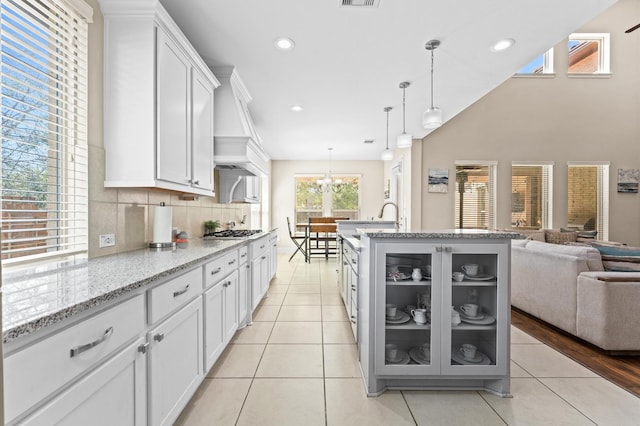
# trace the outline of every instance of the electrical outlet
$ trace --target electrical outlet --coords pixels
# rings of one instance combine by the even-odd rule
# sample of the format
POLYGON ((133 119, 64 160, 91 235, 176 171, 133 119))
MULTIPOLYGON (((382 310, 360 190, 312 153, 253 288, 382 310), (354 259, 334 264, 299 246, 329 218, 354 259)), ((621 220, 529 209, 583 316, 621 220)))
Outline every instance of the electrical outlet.
POLYGON ((102 234, 104 235, 99 235, 99 248, 109 247, 115 245, 115 234, 102 234))

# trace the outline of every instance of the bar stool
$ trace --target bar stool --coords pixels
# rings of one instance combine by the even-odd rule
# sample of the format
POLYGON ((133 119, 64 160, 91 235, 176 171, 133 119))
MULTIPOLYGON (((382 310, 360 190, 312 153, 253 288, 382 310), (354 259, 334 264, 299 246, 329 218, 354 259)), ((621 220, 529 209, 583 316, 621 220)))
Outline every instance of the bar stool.
POLYGON ((308 257, 305 249, 307 237, 305 232, 305 235, 301 235, 297 233, 292 232, 290 218, 286 217, 289 235, 290 238, 293 242, 297 248, 296 249, 289 259, 289 263, 297 253, 301 252, 305 258, 305 262, 307 262, 308 257))

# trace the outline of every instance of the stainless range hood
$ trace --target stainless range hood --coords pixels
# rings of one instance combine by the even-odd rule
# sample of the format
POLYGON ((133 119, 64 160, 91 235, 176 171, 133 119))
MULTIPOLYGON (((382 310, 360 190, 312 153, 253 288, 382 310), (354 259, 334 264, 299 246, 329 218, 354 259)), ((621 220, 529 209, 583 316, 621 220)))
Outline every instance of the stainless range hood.
POLYGON ((268 175, 268 165, 269 157, 263 149, 261 140, 256 130, 247 105, 252 99, 234 67, 214 67, 213 72, 222 84, 215 92, 214 123, 214 163, 218 169, 241 169, 246 171, 248 175, 263 176, 268 175))

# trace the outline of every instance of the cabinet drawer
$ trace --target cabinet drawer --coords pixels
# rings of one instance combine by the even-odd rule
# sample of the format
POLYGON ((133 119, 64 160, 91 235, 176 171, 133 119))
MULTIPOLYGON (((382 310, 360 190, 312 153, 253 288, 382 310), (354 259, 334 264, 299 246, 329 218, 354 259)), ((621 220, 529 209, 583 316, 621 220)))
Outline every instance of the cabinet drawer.
POLYGON ((146 424, 146 356, 138 352, 138 347, 146 341, 142 337, 123 350, 119 352, 68 389, 58 395, 50 402, 30 416, 20 421, 20 425, 30 426, 59 424, 78 425, 117 425, 121 426, 146 424))
POLYGON ((218 282, 238 267, 238 251, 234 250, 204 265, 205 275, 205 288, 208 288, 218 282))
POLYGON ((154 288, 149 291, 149 323, 154 323, 185 304, 202 291, 202 268, 197 268, 154 288))
POLYGON ((143 332, 145 328, 144 313, 144 296, 140 295, 133 298, 51 336, 4 359, 5 387, 5 420, 9 423, 22 413, 39 402, 70 381, 87 371, 114 351, 143 332))
POLYGON ((247 262, 248 260, 248 245, 246 246, 244 246, 239 249, 239 264, 241 265, 247 262))
POLYGON ((269 248, 269 242, 267 237, 264 237, 251 243, 251 255, 253 259, 254 259, 259 256, 264 254, 269 248))

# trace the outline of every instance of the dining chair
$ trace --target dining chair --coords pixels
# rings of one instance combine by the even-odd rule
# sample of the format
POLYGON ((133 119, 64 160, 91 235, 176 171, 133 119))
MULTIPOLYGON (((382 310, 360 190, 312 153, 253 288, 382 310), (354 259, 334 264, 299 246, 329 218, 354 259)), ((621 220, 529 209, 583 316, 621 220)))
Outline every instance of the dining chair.
POLYGON ((307 241, 307 237, 306 233, 303 235, 293 232, 291 227, 290 218, 286 217, 289 235, 290 238, 293 242, 297 248, 296 249, 289 259, 289 263, 297 253, 300 252, 302 253, 305 259, 306 263, 308 259, 307 251, 305 249, 307 241))
POLYGON ((349 218, 335 217, 309 217, 309 232, 308 251, 309 259, 313 254, 318 254, 328 259, 329 255, 336 255, 338 251, 337 242, 337 227, 336 220, 345 220, 349 218))

